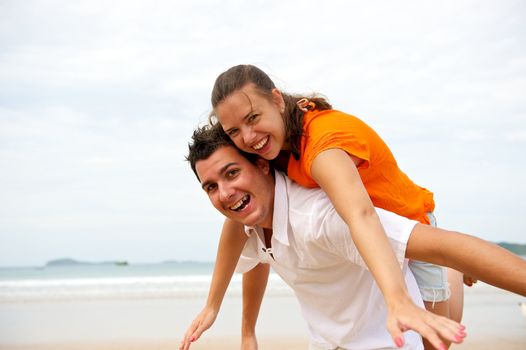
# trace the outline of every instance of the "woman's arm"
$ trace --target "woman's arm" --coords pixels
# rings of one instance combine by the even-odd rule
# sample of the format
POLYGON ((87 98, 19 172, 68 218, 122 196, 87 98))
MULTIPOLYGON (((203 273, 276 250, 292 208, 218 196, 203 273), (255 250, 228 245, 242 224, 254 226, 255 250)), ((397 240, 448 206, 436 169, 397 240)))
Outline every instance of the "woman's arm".
POLYGON ((526 297, 526 261, 518 256, 499 246, 470 235, 441 229, 427 225, 417 224, 411 234, 407 243, 406 254, 407 258, 424 261, 452 268, 467 274, 494 286, 522 295, 526 297))
POLYGON ((187 330, 179 348, 181 350, 185 350, 189 349, 191 343, 199 339, 202 333, 212 326, 216 318, 228 286, 244 246, 248 238, 244 232, 244 228, 242 224, 233 221, 229 219, 225 219, 218 248, 214 270, 206 305, 193 321, 187 330))
POLYGON ((409 297, 401 270, 368 194, 357 170, 357 165, 361 162, 358 158, 351 156, 341 149, 329 149, 318 154, 312 163, 311 172, 313 178, 329 197, 338 213, 349 227, 354 243, 376 281, 384 297, 388 311, 387 327, 397 347, 403 345, 403 331, 413 329, 429 340, 438 349, 446 349, 439 336, 456 343, 462 342, 461 325, 455 322, 440 316, 434 315, 416 306, 409 297))

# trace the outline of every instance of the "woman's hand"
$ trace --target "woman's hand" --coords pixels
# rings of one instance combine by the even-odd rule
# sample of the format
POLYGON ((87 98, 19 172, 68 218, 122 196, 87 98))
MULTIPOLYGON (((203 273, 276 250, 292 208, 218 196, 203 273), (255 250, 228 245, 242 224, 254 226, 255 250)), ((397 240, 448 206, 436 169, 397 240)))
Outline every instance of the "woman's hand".
POLYGON ((454 321, 442 316, 436 315, 416 306, 409 297, 388 306, 387 328, 393 340, 397 347, 402 347, 404 344, 404 339, 403 332, 410 330, 416 331, 429 341, 437 350, 446 350, 447 348, 442 339, 455 343, 461 343, 466 335, 464 326, 454 321))

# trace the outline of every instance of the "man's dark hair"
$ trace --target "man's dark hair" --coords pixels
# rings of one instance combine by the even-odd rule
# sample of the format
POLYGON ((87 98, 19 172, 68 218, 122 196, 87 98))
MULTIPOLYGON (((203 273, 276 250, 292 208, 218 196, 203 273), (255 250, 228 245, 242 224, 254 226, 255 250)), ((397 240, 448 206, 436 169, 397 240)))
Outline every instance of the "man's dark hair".
POLYGON ((258 159, 258 155, 244 152, 238 149, 229 137, 224 132, 219 124, 213 125, 208 124, 194 130, 191 143, 188 144, 188 154, 185 158, 189 163, 194 173, 199 181, 199 177, 196 171, 196 165, 197 161, 207 159, 218 149, 225 146, 232 146, 243 156, 253 163, 258 159))

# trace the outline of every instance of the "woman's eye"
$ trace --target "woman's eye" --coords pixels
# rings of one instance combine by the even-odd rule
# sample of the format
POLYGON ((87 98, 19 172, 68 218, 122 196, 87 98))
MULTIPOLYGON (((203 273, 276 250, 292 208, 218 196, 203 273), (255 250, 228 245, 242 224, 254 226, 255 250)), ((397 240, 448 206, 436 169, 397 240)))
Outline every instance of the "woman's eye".
POLYGON ((227 134, 228 134, 228 136, 232 137, 238 134, 238 129, 233 129, 229 130, 227 134))
POLYGON ((249 116, 247 120, 248 120, 249 123, 255 121, 257 119, 258 115, 259 114, 254 114, 250 116, 249 116))

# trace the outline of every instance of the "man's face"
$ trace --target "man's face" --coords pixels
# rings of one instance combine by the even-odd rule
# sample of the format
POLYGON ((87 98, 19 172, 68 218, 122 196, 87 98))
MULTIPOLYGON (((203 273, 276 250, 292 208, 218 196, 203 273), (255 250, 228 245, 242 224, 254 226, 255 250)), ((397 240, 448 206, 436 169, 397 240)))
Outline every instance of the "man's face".
POLYGON ((258 160, 256 164, 251 163, 232 146, 224 146, 215 151, 208 159, 196 161, 196 171, 202 186, 214 207, 224 215, 233 220, 249 226, 257 225, 266 228, 272 228, 272 216, 274 193, 274 181, 269 169, 268 162, 264 160, 258 160))

